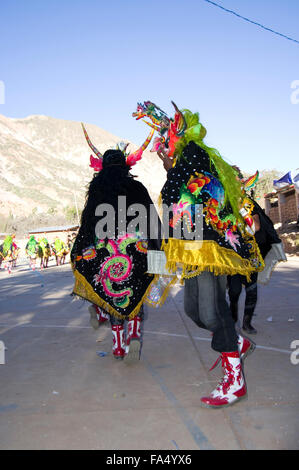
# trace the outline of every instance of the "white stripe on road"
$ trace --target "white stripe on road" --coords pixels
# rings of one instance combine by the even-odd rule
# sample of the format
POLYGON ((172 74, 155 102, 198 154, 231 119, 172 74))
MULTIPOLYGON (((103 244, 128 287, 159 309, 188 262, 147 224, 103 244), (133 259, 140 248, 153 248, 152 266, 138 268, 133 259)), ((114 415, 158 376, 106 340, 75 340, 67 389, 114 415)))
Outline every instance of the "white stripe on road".
MULTIPOLYGON (((63 329, 68 328, 87 329, 91 329, 91 326, 63 325, 36 325, 29 323, 4 324, 0 323, 0 328, 30 327, 31 328, 56 328, 63 329)), ((187 335, 170 333, 157 331, 153 331, 145 330, 144 333, 158 335, 162 335, 170 337, 189 338, 187 335)), ((291 350, 279 349, 279 348, 256 345, 257 350, 258 349, 277 352, 290 355, 291 350)), ((198 337, 196 336, 192 338, 199 341, 211 341, 211 338, 198 337)))

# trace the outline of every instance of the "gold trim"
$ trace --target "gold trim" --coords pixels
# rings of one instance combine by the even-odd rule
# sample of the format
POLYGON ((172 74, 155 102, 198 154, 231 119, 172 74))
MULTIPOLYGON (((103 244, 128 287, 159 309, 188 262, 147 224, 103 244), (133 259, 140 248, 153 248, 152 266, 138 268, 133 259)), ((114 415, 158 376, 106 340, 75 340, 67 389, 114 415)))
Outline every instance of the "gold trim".
POLYGON ((146 291, 141 300, 131 313, 127 317, 126 315, 122 315, 96 293, 93 288, 88 282, 83 275, 80 274, 72 265, 74 277, 75 277, 75 284, 73 289, 73 293, 83 298, 104 309, 108 313, 120 319, 132 319, 137 316, 143 303, 144 303, 153 282, 157 279, 158 275, 155 275, 153 279, 150 283, 146 290, 146 291))
POLYGON ((244 259, 233 250, 219 246, 217 242, 209 240, 203 240, 200 249, 197 244, 195 249, 190 249, 193 242, 170 238, 167 242, 163 239, 162 248, 165 252, 167 260, 166 267, 170 272, 176 272, 178 268, 182 268, 182 279, 193 277, 198 275, 203 271, 208 271, 212 272, 216 275, 231 275, 240 274, 246 276, 249 281, 252 272, 261 271, 264 267, 264 262, 258 269, 251 264, 250 260, 244 259))

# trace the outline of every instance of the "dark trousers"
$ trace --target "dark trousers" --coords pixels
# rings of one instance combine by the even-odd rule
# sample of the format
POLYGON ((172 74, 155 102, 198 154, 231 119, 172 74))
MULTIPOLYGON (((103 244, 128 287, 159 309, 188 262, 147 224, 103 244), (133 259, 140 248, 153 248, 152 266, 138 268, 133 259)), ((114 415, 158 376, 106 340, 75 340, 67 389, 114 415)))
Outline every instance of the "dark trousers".
POLYGON ((219 352, 230 352, 238 350, 238 338, 235 328, 235 324, 232 318, 231 312, 226 300, 226 290, 227 276, 215 276, 213 273, 205 271, 198 276, 185 280, 184 297, 184 305, 186 314, 200 327, 213 332, 212 345, 212 349, 219 352))
POLYGON ((228 276, 228 291, 231 304, 233 309, 237 308, 238 301, 242 290, 242 286, 244 285, 246 294, 244 315, 252 318, 257 302, 257 283, 258 273, 252 273, 250 282, 247 281, 246 277, 240 275, 228 276))

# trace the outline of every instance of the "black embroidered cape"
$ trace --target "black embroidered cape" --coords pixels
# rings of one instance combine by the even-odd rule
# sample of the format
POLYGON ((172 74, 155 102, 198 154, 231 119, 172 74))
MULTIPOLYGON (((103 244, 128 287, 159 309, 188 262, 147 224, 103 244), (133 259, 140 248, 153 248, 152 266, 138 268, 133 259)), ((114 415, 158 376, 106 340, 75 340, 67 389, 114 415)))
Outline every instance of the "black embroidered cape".
POLYGON ((110 238, 98 238, 95 233, 97 223, 106 216, 95 216, 97 204, 96 196, 89 199, 82 215, 82 223, 71 253, 71 258, 75 282, 73 293, 101 307, 107 312, 120 319, 133 318, 137 315, 147 295, 155 276, 147 273, 147 254, 148 244, 153 249, 159 249, 159 241, 154 238, 150 240, 150 208, 153 203, 145 187, 139 182, 129 176, 125 178, 120 196, 126 196, 126 201, 121 209, 117 203, 113 203, 115 214, 115 236, 110 238), (127 210, 133 204, 141 204, 145 207, 147 216, 146 226, 147 224, 146 235, 142 232, 139 224, 134 231, 120 232, 120 225, 125 223, 125 227, 134 220, 134 214, 127 216, 127 210))
MULTIPOLYGON (((217 274, 241 274, 249 277, 252 272, 263 269, 263 262, 257 245, 253 237, 248 236, 240 223, 234 215, 229 203, 226 201, 224 189, 220 181, 216 170, 207 152, 191 140, 183 150, 183 154, 173 168, 168 171, 167 180, 161 192, 162 203, 168 206, 173 205, 172 216, 169 225, 169 235, 163 242, 163 246, 167 259, 167 268, 174 273, 181 266, 183 279, 197 275, 202 271, 209 270, 217 274), (191 239, 199 229, 199 220, 196 216, 196 205, 201 205, 202 209, 201 232, 200 241, 195 237, 191 239), (181 223, 180 236, 177 236, 177 227, 181 223)), ((253 205, 249 211, 253 211, 253 205)))

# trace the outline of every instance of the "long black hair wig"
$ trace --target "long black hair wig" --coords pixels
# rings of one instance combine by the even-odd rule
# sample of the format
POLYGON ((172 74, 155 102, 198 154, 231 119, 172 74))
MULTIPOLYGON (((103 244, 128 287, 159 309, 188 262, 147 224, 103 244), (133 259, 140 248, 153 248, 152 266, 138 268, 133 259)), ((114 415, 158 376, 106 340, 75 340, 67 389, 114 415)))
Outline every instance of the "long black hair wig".
POLYGON ((129 172, 130 168, 126 164, 126 160, 124 154, 118 150, 107 150, 103 156, 103 169, 97 174, 93 178, 90 183, 87 191, 85 204, 81 218, 81 225, 77 240, 77 246, 82 241, 86 247, 88 243, 93 244, 95 235, 95 226, 98 219, 95 215, 96 208, 101 204, 110 204, 117 213, 119 196, 128 196, 130 189, 130 183, 133 177, 129 172))

